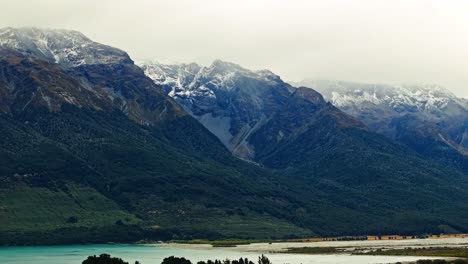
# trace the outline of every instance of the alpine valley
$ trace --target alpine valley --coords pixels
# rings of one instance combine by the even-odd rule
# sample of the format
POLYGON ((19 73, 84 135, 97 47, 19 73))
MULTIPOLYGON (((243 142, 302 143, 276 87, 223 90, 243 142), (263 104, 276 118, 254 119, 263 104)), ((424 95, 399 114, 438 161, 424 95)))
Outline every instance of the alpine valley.
POLYGON ((467 102, 441 89, 412 88, 368 90, 375 88, 356 84, 304 85, 312 88, 291 86, 269 70, 252 71, 235 64, 218 60, 206 67, 195 64, 166 65, 153 62, 135 63, 125 51, 95 42, 76 31, 33 28, 3 28, 0 34, 0 245, 129 242, 144 240, 191 239, 195 238, 218 239, 228 238, 259 239, 378 234, 468 233, 467 102), (411 94, 419 94, 423 101, 413 101, 411 94))

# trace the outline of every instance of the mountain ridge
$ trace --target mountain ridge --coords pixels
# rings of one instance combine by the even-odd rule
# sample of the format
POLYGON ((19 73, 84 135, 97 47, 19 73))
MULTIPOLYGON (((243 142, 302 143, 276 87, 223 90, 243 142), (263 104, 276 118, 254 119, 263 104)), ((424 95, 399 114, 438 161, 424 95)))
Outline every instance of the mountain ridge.
MULTIPOLYGON (((269 119, 269 115, 278 110, 278 107, 285 104, 290 96, 305 95, 304 90, 299 90, 282 81, 279 76, 267 70, 251 71, 233 63, 216 60, 209 66, 203 67, 194 63, 175 65, 147 64, 139 63, 147 75, 164 88, 167 94, 172 97, 189 113, 197 119, 214 134, 218 136, 225 145, 229 149, 237 156, 248 159, 254 158, 255 151, 252 145, 247 141, 249 136, 253 133, 269 119), (223 125, 217 127, 213 122, 223 125)), ((307 99, 311 102, 318 104, 324 104, 322 96, 317 93, 313 94, 309 93, 307 99)))
POLYGON ((75 30, 51 29, 33 27, 13 28, 9 27, 0 29, 0 45, 7 46, 14 49, 26 52, 44 60, 62 65, 64 67, 76 67, 85 64, 101 64, 127 62, 132 61, 127 53, 121 50, 95 42, 90 39, 80 32, 75 30))

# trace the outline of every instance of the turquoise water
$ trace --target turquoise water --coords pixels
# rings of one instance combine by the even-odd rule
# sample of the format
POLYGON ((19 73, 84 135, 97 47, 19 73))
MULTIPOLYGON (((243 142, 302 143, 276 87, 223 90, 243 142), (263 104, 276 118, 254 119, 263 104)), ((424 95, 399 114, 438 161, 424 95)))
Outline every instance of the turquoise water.
POLYGON ((247 255, 257 258, 257 254, 242 254, 235 252, 226 252, 222 250, 203 250, 177 249, 153 246, 133 245, 73 245, 71 246, 49 246, 27 247, 0 247, 0 264, 79 264, 90 255, 98 255, 104 253, 110 254, 112 256, 121 258, 130 263, 133 263, 137 260, 144 264, 159 264, 164 258, 172 255, 189 258, 193 261, 210 258, 224 258, 228 257, 232 258, 247 255))
MULTIPOLYGON (((132 245, 73 245, 71 246, 10 247, 0 247, 0 264, 79 264, 90 255, 98 255, 102 253, 106 253, 123 259, 132 264, 137 260, 144 264, 160 264, 165 257, 172 256, 186 257, 194 263, 200 260, 215 259, 237 259, 240 257, 247 257, 255 262, 258 257, 259 253, 249 252, 241 252, 234 249, 221 249, 217 248, 209 249, 186 249, 154 246, 132 245)), ((337 264, 341 263, 351 264, 374 263, 394 263, 400 261, 412 261, 420 258, 410 257, 386 256, 358 256, 336 255, 313 255, 279 254, 266 254, 274 264, 320 264, 337 264)))

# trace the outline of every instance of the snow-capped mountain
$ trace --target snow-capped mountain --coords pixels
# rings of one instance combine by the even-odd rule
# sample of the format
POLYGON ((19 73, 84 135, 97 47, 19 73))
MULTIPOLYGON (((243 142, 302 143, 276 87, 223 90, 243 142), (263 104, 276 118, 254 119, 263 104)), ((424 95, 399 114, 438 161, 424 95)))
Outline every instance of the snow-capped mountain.
MULTIPOLYGON (((293 87, 281 80, 281 78, 268 70, 252 71, 232 63, 216 60, 210 66, 205 67, 195 64, 165 65, 154 62, 138 63, 149 77, 157 84, 164 87, 165 91, 214 134, 237 156, 248 159, 253 159, 259 156, 263 146, 258 145, 260 131, 266 132, 268 122, 275 122, 279 115, 286 115, 282 118, 294 118, 289 124, 275 124, 280 127, 264 136, 278 142, 286 141, 289 137, 299 135, 306 124, 305 120, 309 120, 322 111, 331 111, 321 95, 312 90, 306 91, 293 87), (304 108, 304 113, 296 112, 298 98, 307 101, 309 105, 304 108), (309 115, 303 115, 306 111, 309 115), (290 104, 294 101, 294 106, 290 104)), ((361 126, 352 120, 348 120, 352 125, 361 126)), ((347 120, 345 116, 342 120, 347 120)))
POLYGON ((166 65, 155 62, 151 63, 137 63, 154 82, 165 89, 168 95, 172 97, 200 122, 219 138, 227 148, 240 157, 251 158, 255 155, 252 147, 247 140, 250 134, 258 128, 267 118, 265 113, 274 111, 267 101, 272 88, 283 98, 288 95, 292 87, 282 81, 279 77, 268 71, 251 71, 232 63, 217 60, 207 67, 203 67, 194 63, 175 65, 166 65))
POLYGON ((16 72, 16 78, 5 79, 7 75, 0 76, 0 87, 0 91, 11 106, 3 111, 11 111, 13 106, 22 105, 21 107, 44 106, 50 111, 59 111, 63 104, 68 103, 79 107, 86 106, 92 106, 96 109, 118 109, 139 123, 148 124, 186 114, 180 107, 147 77, 141 69, 134 64, 127 53, 119 49, 92 41, 81 33, 76 31, 35 28, 2 28, 0 32, 0 48, 2 52, 2 67, 5 72, 16 72), (61 85, 54 86, 40 85, 46 83, 51 83, 51 78, 56 83, 61 85), (25 86, 31 87, 26 94, 25 86), (32 105, 28 102, 38 102, 32 105))
POLYGON ((234 155, 276 168, 298 163, 313 164, 327 155, 332 159, 345 149, 363 148, 362 143, 382 147, 381 151, 385 151, 385 141, 366 131, 365 123, 372 132, 381 133, 394 140, 403 144, 427 157, 468 172, 468 153, 462 144, 466 137, 466 102, 440 87, 428 87, 404 86, 396 88, 389 86, 363 86, 356 84, 321 82, 311 86, 322 92, 331 103, 327 102, 321 94, 312 89, 303 87, 297 88, 286 83, 278 76, 266 70, 260 71, 252 71, 235 64, 217 60, 207 67, 194 64, 165 65, 154 62, 138 63, 145 73, 159 85, 189 113, 221 140, 234 155), (334 104, 350 115, 344 113, 336 108, 334 104), (350 136, 349 131, 360 131, 350 136), (312 162, 310 157, 315 157, 316 161, 312 162), (356 143, 357 138, 365 139, 356 143))
POLYGON ((335 105, 341 108, 348 108, 359 107, 369 103, 387 108, 387 109, 397 113, 413 113, 418 112, 426 118, 435 120, 452 115, 463 115, 468 109, 468 100, 456 97, 455 95, 443 87, 435 85, 389 85, 367 84, 346 82, 334 81, 305 81, 300 84, 316 89, 335 105))
MULTIPOLYGON (((229 91, 237 88, 236 83, 237 80, 244 77, 271 85, 289 86, 281 80, 280 77, 267 70, 255 71, 251 71, 233 63, 216 60, 208 67, 203 67, 195 63, 187 64, 176 64, 170 65, 160 64, 156 62, 137 62, 140 67, 144 69, 146 75, 150 77, 157 84, 165 88, 166 92, 172 97, 177 99, 182 103, 187 103, 187 98, 206 98, 217 99, 216 94, 222 91, 229 91)), ((259 91, 258 87, 245 87, 248 91, 251 99, 257 102, 257 106, 261 107, 262 101, 259 97, 259 91)), ((188 102, 191 110, 202 111, 204 107, 196 104, 192 106, 193 100, 188 102)))
MULTIPOLYGON (((375 116, 379 119, 392 118, 409 114, 417 115, 420 119, 437 123, 442 127, 446 128, 452 134, 456 134, 457 127, 463 126, 463 123, 468 121, 468 100, 456 96, 445 88, 435 85, 386 85, 355 83, 335 81, 305 81, 300 84, 314 89, 322 93, 325 98, 341 109, 355 116, 366 119, 365 115, 374 109, 380 116, 375 116)), ((462 137, 458 136, 457 141, 462 142, 462 137)), ((365 122, 372 126, 371 120, 365 122)))
POLYGON ((254 150, 247 140, 250 134, 258 128, 267 118, 265 112, 269 111, 266 99, 269 91, 275 89, 284 96, 288 95, 288 90, 292 88, 275 75, 265 71, 256 72, 245 69, 235 64, 217 60, 207 67, 203 67, 194 63, 175 65, 166 65, 155 62, 151 63, 137 63, 155 83, 164 87, 169 96, 173 97, 187 111, 219 138, 228 149, 238 156, 245 158, 251 158, 255 156, 254 150))
MULTIPOLYGON (((371 130, 378 132, 407 145, 419 152, 431 156, 441 156, 445 160, 451 160, 446 156, 454 150, 465 156, 468 152, 468 100, 456 96, 445 88, 435 85, 398 85, 368 84, 337 81, 304 81, 298 84, 312 88, 323 94, 326 99, 342 110, 356 117, 368 125, 371 130)), ((468 168, 467 160, 464 156, 458 163, 459 167, 468 168)))
POLYGON ((92 41, 80 32, 71 30, 62 30, 35 28, 28 27, 26 28, 6 28, 0 29, 0 45, 7 47, 33 55, 40 59, 59 64, 64 67, 75 67, 86 64, 114 64, 129 61, 129 57, 124 51, 92 41))

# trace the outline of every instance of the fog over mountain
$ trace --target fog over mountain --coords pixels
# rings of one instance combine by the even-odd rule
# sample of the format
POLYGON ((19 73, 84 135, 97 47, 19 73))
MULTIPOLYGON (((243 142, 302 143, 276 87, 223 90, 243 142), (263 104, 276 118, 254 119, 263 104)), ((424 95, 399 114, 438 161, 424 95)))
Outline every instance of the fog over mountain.
POLYGON ((87 0, 54 0, 34 1, 18 0, 2 2, 0 28, 11 26, 15 27, 30 26, 73 29, 81 32, 99 42, 122 48, 134 59, 157 59, 163 61, 167 59, 178 62, 196 62, 207 67, 216 59, 235 62, 255 70, 268 69, 280 75, 284 80, 299 81, 306 78, 347 80, 356 82, 383 83, 425 83, 438 84, 448 88, 458 96, 468 97, 468 76, 466 72, 468 65, 468 15, 468 1, 442 1, 424 0, 402 1, 357 0, 349 1, 315 1, 295 0, 291 1, 263 0, 220 1, 216 0, 191 1, 185 0, 132 1, 112 0, 95 1, 87 0))

